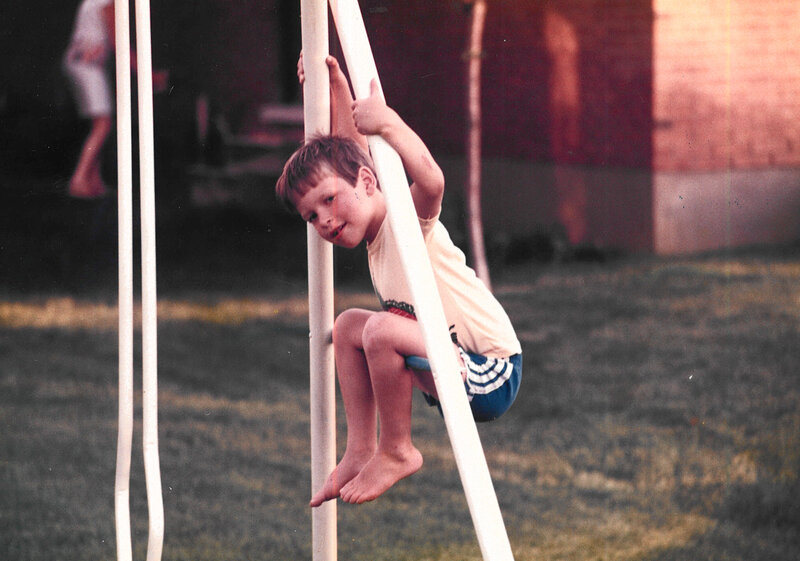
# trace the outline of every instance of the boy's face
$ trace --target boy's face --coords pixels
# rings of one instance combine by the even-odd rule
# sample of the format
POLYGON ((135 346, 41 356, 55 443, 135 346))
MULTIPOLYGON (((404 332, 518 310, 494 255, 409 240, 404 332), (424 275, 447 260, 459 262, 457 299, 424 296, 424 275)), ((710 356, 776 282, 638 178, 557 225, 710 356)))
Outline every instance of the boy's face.
POLYGON ((373 173, 367 168, 362 167, 359 171, 358 179, 355 186, 334 174, 328 175, 294 201, 294 205, 301 217, 314 226, 321 237, 334 244, 348 248, 353 248, 359 245, 363 240, 372 241, 377 233, 383 218, 378 211, 381 207, 381 194, 377 187, 377 182, 373 173))

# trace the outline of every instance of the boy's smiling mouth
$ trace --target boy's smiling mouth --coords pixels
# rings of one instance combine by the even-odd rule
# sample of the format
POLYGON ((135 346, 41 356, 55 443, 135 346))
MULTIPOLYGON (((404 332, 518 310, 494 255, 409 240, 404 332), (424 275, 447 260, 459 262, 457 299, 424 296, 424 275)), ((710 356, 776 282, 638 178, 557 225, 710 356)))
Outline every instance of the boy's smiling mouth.
POLYGON ((347 223, 343 223, 331 231, 329 235, 329 239, 332 241, 336 240, 340 235, 347 223))

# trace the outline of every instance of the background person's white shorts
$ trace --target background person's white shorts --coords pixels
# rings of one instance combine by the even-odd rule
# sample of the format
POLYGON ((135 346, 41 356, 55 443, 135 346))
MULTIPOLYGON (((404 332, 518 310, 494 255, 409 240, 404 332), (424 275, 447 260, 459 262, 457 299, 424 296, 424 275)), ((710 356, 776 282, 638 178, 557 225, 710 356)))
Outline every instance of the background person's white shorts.
POLYGON ((111 84, 106 68, 103 64, 89 63, 83 62, 78 59, 68 56, 64 62, 64 69, 72 87, 79 114, 83 117, 90 118, 111 115, 113 110, 111 84))

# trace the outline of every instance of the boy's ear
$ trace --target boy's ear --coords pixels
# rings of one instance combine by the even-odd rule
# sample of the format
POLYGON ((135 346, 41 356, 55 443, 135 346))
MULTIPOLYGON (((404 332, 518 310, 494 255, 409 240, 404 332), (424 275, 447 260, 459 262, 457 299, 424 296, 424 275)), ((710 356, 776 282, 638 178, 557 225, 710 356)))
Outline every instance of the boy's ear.
POLYGON ((372 193, 377 190, 377 186, 378 184, 377 179, 373 171, 365 166, 359 168, 358 174, 359 180, 361 180, 363 184, 368 195, 374 194, 372 193))

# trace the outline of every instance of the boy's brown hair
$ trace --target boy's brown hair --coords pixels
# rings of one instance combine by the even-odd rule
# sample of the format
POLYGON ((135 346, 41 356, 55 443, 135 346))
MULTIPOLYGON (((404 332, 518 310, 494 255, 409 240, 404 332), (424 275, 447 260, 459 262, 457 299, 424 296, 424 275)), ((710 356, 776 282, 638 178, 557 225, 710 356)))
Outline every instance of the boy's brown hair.
POLYGON ((360 167, 367 167, 374 172, 374 167, 369 157, 354 140, 345 137, 322 135, 310 139, 291 156, 284 166, 283 171, 276 184, 276 196, 289 210, 297 212, 293 200, 304 194, 328 175, 336 175, 355 187, 360 167))

